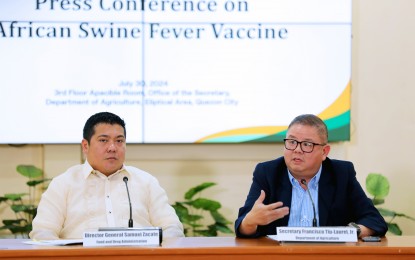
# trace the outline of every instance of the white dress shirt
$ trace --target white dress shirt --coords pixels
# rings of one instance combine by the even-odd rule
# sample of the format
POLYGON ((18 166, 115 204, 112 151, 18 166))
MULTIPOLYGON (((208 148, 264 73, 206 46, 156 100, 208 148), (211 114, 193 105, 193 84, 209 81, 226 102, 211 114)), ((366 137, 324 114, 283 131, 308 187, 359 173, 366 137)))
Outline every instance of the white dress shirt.
POLYGON ((83 164, 71 167, 64 173, 54 178, 42 196, 35 219, 33 221, 33 229, 30 233, 30 237, 34 239, 80 239, 85 231, 95 231, 102 227, 128 227, 130 212, 127 190, 123 178, 127 175, 132 208, 133 227, 161 227, 163 231, 163 237, 183 237, 183 227, 174 210, 170 205, 165 190, 161 188, 156 178, 148 173, 134 167, 126 166, 108 177, 92 168, 87 161, 83 164))

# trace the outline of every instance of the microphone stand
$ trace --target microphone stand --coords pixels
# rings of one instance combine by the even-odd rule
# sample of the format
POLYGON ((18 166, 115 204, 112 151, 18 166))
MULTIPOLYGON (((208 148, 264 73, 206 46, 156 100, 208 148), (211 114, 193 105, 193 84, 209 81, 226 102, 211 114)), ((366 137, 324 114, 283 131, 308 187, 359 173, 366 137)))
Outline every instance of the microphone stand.
POLYGON ((128 177, 125 176, 123 179, 123 180, 125 183, 128 197, 129 203, 130 217, 129 215, 128 227, 131 228, 133 227, 132 210, 132 207, 130 197, 129 191, 127 183, 128 181, 128 177))
POLYGON ((314 214, 312 223, 313 227, 317 227, 316 212, 314 203, 310 192, 306 181, 305 179, 301 179, 301 183, 306 186, 307 191, 310 199, 312 203, 313 211, 314 214))

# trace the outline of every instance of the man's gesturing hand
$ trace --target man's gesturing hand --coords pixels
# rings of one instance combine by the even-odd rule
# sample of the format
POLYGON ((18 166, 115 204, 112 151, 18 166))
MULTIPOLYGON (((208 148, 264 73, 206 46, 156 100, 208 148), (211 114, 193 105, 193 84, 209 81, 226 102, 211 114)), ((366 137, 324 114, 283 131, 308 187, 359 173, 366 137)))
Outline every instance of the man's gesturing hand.
POLYGON ((289 207, 283 207, 283 202, 277 202, 267 205, 263 204, 265 197, 265 193, 262 189, 259 198, 255 202, 250 212, 246 215, 241 224, 239 228, 240 232, 246 235, 250 235, 255 233, 257 229, 258 225, 266 225, 289 214, 289 207))

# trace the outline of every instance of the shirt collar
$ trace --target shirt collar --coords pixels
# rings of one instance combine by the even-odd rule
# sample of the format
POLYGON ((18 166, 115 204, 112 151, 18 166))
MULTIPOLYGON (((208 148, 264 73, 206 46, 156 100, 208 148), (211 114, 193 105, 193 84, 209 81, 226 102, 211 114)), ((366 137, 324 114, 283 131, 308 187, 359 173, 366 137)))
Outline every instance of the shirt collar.
MULTIPOLYGON (((91 174, 95 174, 100 172, 98 171, 93 169, 92 167, 86 159, 85 162, 83 165, 82 174, 84 179, 87 179, 91 174)), ((115 175, 119 173, 123 173, 126 176, 130 176, 130 174, 127 170, 124 164, 123 164, 122 168, 118 170, 118 171, 111 175, 111 176, 115 175)))
MULTIPOLYGON (((322 165, 321 165, 318 171, 314 177, 310 180, 307 186, 311 187, 309 188, 315 187, 319 186, 318 185, 321 174, 322 169, 322 165)), ((290 181, 293 186, 298 185, 300 185, 298 181, 299 180, 296 180, 290 172, 288 168, 287 169, 288 177, 290 181)))

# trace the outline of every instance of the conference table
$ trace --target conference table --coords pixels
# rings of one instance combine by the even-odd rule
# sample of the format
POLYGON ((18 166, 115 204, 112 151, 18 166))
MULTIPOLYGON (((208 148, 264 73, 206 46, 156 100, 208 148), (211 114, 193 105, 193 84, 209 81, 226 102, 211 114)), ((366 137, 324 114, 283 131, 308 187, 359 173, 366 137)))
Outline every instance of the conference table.
POLYGON ((165 239, 161 246, 143 247, 128 246, 112 247, 85 247, 81 245, 61 246, 49 246, 31 245, 23 243, 26 239, 0 239, 0 260, 7 259, 70 259, 77 260, 86 259, 90 260, 99 259, 143 259, 160 260, 213 259, 217 260, 228 259, 236 259, 240 260, 249 259, 265 260, 270 259, 317 259, 321 260, 328 259, 354 259, 358 260, 369 259, 415 259, 415 236, 389 236, 384 238, 379 242, 333 243, 309 243, 279 242, 267 237, 255 239, 244 239, 232 237, 190 237, 165 239))

